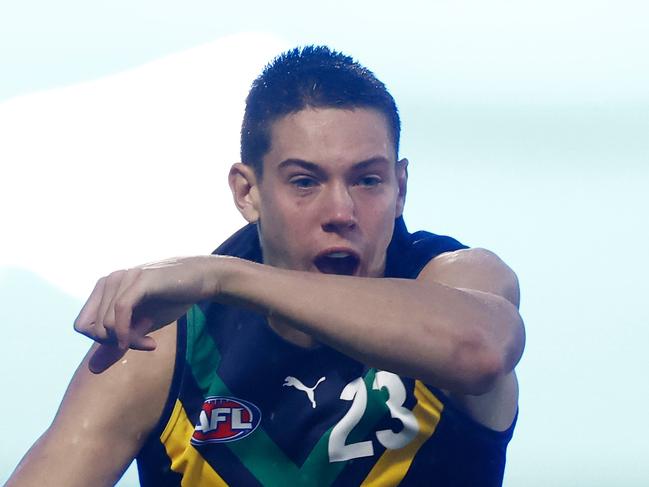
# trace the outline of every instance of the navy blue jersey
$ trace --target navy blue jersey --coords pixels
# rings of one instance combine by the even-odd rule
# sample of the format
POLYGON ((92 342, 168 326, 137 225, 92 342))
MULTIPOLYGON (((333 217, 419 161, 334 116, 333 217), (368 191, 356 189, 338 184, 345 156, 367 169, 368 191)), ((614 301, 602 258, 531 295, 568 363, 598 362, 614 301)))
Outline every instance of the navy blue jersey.
MULTIPOLYGON (((285 341, 268 326, 265 317, 247 309, 206 302, 195 306, 179 321, 177 361, 170 396, 160 423, 137 457, 142 486, 186 485, 283 486, 415 485, 464 486, 496 486, 502 483, 506 449, 515 425, 504 432, 493 431, 474 421, 451 403, 441 391, 417 380, 367 366, 325 345, 309 350, 285 341)), ((466 248, 454 239, 425 232, 409 233, 400 218, 387 254, 385 277, 415 278, 428 261, 443 252, 466 248)), ((256 228, 250 224, 225 242, 215 253, 232 255, 260 262, 261 256, 256 228)))

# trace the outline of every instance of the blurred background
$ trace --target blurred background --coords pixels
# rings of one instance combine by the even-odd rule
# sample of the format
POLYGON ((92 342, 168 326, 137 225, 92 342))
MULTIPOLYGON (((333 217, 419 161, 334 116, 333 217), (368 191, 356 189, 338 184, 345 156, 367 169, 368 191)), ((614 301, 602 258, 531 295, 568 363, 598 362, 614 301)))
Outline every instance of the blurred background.
MULTIPOLYGON (((410 229, 425 229, 496 251, 518 274, 522 289, 522 311, 527 327, 527 350, 517 369, 521 386, 519 423, 508 452, 505 486, 649 486, 649 354, 649 308, 646 303, 649 238, 649 3, 629 0, 455 1, 262 2, 116 0, 104 2, 22 0, 0 3, 0 321, 3 350, 0 356, 0 483, 6 479, 26 450, 51 422, 68 381, 90 343, 72 331, 72 322, 97 279, 113 270, 174 255, 207 253, 244 222, 233 207, 226 181, 228 167, 238 159, 238 134, 245 95, 252 79, 275 54, 296 45, 323 43, 352 55, 382 78, 397 100, 403 121, 402 155, 410 159, 410 181, 406 217, 410 229)), ((118 485, 138 485, 132 468, 118 485)))

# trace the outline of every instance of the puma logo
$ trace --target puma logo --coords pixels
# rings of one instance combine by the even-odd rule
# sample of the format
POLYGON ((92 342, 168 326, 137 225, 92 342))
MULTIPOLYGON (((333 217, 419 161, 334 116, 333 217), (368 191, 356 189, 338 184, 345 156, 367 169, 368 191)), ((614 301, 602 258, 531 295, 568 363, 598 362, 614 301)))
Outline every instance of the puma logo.
POLYGON ((287 376, 283 385, 284 386, 294 387, 298 390, 305 392, 308 398, 312 404, 312 408, 316 408, 316 404, 314 396, 314 392, 317 386, 326 379, 326 377, 322 377, 318 380, 314 386, 310 388, 304 385, 300 380, 296 378, 291 376, 287 376))

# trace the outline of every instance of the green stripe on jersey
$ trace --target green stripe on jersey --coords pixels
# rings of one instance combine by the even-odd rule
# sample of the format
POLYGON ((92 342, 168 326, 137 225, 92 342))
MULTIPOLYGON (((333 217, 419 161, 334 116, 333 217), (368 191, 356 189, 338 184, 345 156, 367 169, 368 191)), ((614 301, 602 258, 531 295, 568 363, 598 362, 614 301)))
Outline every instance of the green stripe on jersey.
POLYGON ((194 305, 187 311, 187 335, 186 360, 190 367, 197 384, 204 396, 206 396, 215 378, 220 382, 220 380, 216 374, 217 368, 220 362, 221 356, 212 338, 207 331, 206 316, 198 305, 194 305))
MULTIPOLYGON (((231 392, 218 375, 217 370, 221 357, 213 338, 208 331, 206 316, 196 304, 187 312, 187 350, 186 359, 190 367, 195 380, 204 397, 213 396, 232 396, 231 392)), ((258 428, 252 435, 235 442, 226 443, 227 445, 249 471, 264 485, 280 485, 289 478, 299 478, 299 469, 277 446, 262 428, 258 428), (259 458, 265 459, 263 463, 259 462, 259 458)))

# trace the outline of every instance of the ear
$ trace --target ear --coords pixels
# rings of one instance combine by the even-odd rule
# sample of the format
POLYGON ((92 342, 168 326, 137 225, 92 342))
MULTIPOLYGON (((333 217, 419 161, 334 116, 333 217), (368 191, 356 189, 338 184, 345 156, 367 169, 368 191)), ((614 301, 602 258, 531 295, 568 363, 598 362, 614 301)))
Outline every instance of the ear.
POLYGON ((256 223, 259 219, 259 194, 256 174, 251 166, 240 163, 234 163, 231 168, 228 177, 229 184, 236 207, 245 219, 250 223, 256 223))
POLYGON ((407 169, 409 161, 405 158, 396 162, 395 169, 398 188, 397 202, 396 209, 396 217, 402 216, 405 204, 407 189, 408 172, 407 169))

